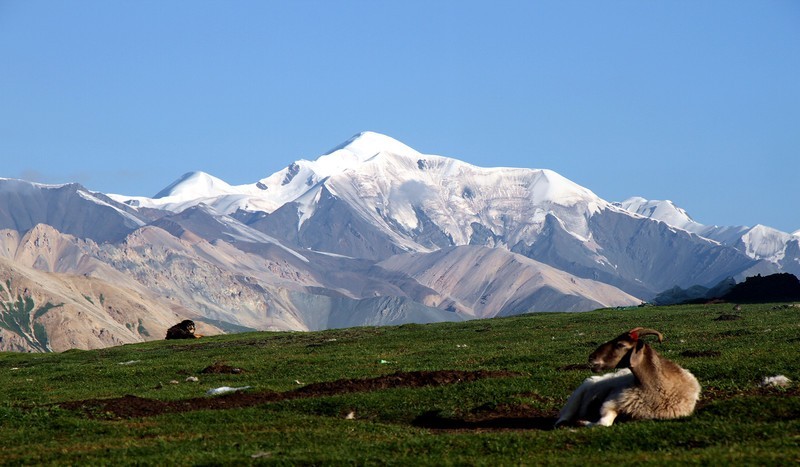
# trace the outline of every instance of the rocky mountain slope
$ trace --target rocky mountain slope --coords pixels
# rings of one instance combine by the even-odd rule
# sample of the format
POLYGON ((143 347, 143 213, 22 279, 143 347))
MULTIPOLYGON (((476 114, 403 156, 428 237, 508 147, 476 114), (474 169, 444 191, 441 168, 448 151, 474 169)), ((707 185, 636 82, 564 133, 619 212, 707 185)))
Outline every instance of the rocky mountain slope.
MULTIPOLYGON (((172 308, 156 297, 123 287, 95 278, 79 275, 47 273, 26 267, 0 257, 0 274, 5 279, 0 286, 0 351, 64 351, 72 348, 91 349, 164 337, 160 330, 185 311, 172 308)), ((217 331, 207 327, 207 331, 217 331)))

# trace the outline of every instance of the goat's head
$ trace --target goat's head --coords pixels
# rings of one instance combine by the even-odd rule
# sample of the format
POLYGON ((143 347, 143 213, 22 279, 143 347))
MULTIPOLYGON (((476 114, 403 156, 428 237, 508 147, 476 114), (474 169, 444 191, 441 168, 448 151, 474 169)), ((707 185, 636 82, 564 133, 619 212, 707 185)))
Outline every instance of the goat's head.
POLYGON ((589 367, 594 372, 599 372, 616 368, 625 368, 630 367, 631 354, 635 351, 640 350, 644 345, 640 338, 647 335, 653 335, 657 336, 659 342, 663 342, 663 335, 659 332, 654 330, 637 327, 628 332, 622 334, 614 339, 599 346, 589 357, 589 367))

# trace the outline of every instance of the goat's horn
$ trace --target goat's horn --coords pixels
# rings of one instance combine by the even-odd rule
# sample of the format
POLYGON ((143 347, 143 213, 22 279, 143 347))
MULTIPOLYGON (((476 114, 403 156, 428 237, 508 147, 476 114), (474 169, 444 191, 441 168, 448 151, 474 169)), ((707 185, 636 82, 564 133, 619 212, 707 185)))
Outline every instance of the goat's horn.
POLYGON ((659 343, 663 342, 663 335, 659 332, 655 330, 651 329, 641 328, 643 327, 638 327, 633 329, 628 333, 632 336, 636 336, 633 338, 637 339, 644 336, 649 335, 656 335, 659 343))

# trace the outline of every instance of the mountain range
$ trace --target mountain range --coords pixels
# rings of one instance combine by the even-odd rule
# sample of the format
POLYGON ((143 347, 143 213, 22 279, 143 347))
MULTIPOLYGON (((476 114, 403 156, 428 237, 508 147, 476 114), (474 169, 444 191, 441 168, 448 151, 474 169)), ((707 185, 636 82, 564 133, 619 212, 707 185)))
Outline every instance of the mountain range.
POLYGON ((800 233, 788 234, 763 226, 703 226, 670 202, 633 198, 618 203, 606 201, 549 169, 482 168, 451 158, 421 153, 385 135, 365 131, 314 160, 297 160, 278 172, 247 185, 233 186, 205 172, 189 172, 151 198, 92 192, 78 184, 49 185, 0 178, 0 350, 39 351, 91 348, 162 338, 167 327, 183 319, 194 319, 201 334, 254 330, 317 330, 338 327, 452 321, 546 311, 583 311, 597 308, 638 305, 671 288, 711 287, 725 280, 778 272, 800 274, 800 233))

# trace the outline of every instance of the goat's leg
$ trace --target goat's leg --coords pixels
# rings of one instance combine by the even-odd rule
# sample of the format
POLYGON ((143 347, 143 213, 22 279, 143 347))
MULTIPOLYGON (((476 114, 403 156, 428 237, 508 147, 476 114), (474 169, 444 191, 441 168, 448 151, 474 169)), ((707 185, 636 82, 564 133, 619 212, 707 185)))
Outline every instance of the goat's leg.
POLYGON ((596 422, 581 422, 586 426, 611 426, 618 415, 618 408, 616 403, 613 399, 605 402, 602 406, 600 410, 600 419, 596 422))
POLYGON ((589 382, 585 382, 577 388, 570 396, 563 409, 560 411, 558 420, 555 424, 556 427, 573 422, 577 417, 589 382))
POLYGON ((605 399, 605 390, 598 391, 599 383, 606 379, 605 375, 604 377, 592 377, 586 378, 583 382, 569 397, 565 405, 560 412, 555 427, 567 424, 575 423, 584 424, 583 418, 589 415, 587 412, 594 400, 598 398, 605 399))

